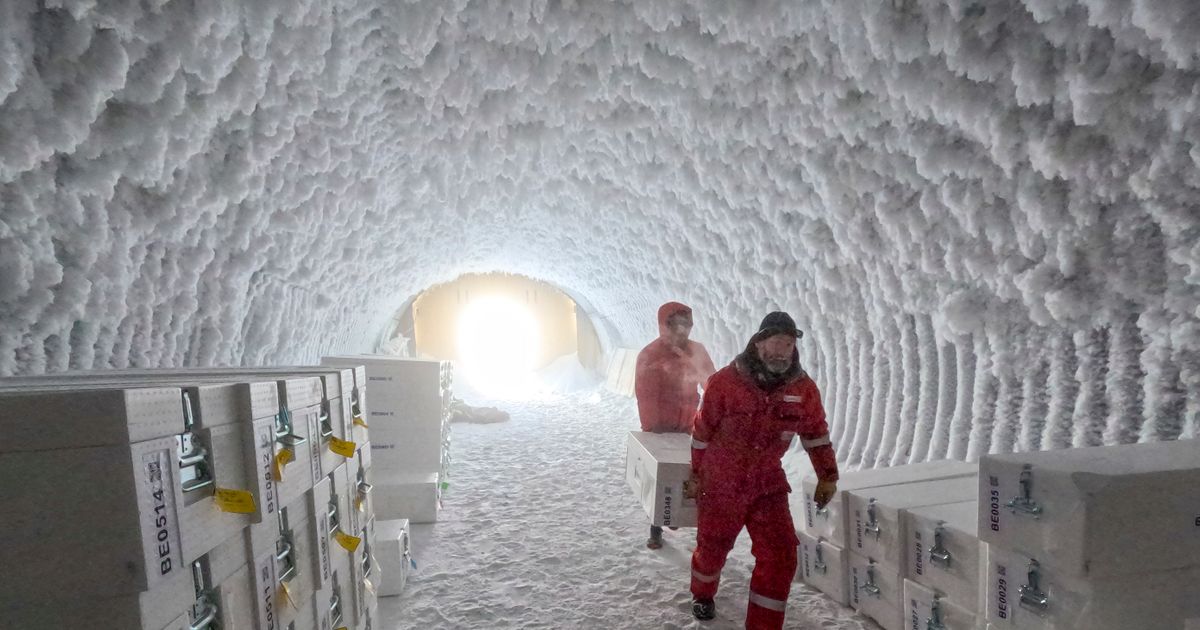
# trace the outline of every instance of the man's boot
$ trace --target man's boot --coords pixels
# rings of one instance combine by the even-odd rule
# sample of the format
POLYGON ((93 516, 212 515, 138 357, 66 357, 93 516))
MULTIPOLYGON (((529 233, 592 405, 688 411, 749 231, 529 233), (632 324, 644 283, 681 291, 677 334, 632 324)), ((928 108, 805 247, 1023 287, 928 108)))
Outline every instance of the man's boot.
POLYGON ((662 538, 662 528, 657 526, 652 525, 650 531, 650 536, 647 542, 647 548, 654 550, 660 549, 663 545, 662 538))
POLYGON ((711 620, 715 617, 715 603, 713 599, 693 599, 692 606, 692 613, 695 618, 702 621, 711 620))

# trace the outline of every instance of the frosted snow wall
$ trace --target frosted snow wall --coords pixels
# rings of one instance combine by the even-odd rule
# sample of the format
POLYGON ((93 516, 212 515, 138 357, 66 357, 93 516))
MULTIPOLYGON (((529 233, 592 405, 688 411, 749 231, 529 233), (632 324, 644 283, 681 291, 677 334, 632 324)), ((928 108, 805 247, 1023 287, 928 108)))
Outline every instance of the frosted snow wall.
POLYGON ((0 375, 92 367, 313 361, 323 351, 369 351, 396 308, 423 289, 467 272, 509 271, 567 288, 615 331, 613 343, 638 347, 653 335, 654 308, 665 299, 684 299, 697 307, 697 335, 726 361, 771 306, 789 308, 807 330, 805 359, 824 390, 841 456, 856 464, 876 465, 940 457, 1194 435, 1200 415, 1200 80, 1200 18, 1193 0, 878 1, 396 2, 21 1, 0 2, 0 375))

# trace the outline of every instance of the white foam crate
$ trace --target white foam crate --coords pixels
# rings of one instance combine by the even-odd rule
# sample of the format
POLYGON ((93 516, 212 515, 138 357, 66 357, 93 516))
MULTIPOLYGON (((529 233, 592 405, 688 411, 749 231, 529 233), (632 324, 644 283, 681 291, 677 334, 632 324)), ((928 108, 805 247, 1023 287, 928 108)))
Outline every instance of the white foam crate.
POLYGON ((942 630, 976 630, 980 623, 975 611, 967 608, 938 592, 906 578, 904 582, 905 620, 909 628, 924 630, 931 628, 942 630))
POLYGON ((64 592, 95 596, 114 596, 154 589, 185 570, 179 524, 185 501, 178 482, 178 460, 174 438, 165 437, 129 445, 0 454, 0 503, 8 507, 0 512, 0 528, 8 541, 0 547, 0 605, 54 597, 64 592), (47 558, 60 558, 64 561, 47 562, 47 558))
POLYGON ((1200 567, 1104 578, 1080 578, 1039 563, 1027 555, 989 545, 986 581, 987 596, 985 618, 996 629, 1039 630, 1141 630, 1182 630, 1187 619, 1200 618, 1200 600, 1196 590, 1200 580, 1200 567))
POLYGON ((682 433, 659 433, 631 431, 627 440, 626 463, 626 480, 653 525, 661 526, 696 527, 697 508, 695 499, 684 497, 682 484, 689 479, 691 472, 691 459, 690 436, 682 433))
POLYGON ((848 548, 852 551, 874 559, 903 574, 907 546, 904 539, 902 513, 904 509, 969 500, 976 496, 978 482, 972 477, 957 477, 847 491, 844 501, 850 521, 848 548))
POLYGON ((885 630, 901 630, 903 626, 902 614, 903 578, 898 572, 852 552, 847 552, 850 574, 849 594, 851 605, 854 609, 876 621, 885 630))
POLYGON ((798 532, 800 554, 798 572, 802 581, 827 595, 835 601, 845 606, 850 606, 849 586, 850 582, 848 552, 827 541, 818 539, 805 532, 798 532))
MULTIPOLYGON (((237 534, 196 560, 197 570, 190 566, 150 591, 111 597, 96 597, 67 592, 60 593, 52 599, 31 600, 22 604, 5 606, 0 628, 102 628, 123 629, 173 629, 190 624, 193 610, 199 611, 202 605, 197 599, 197 592, 216 591, 216 586, 246 566, 246 547, 242 537, 237 534)), ((218 597, 207 602, 216 610, 222 605, 218 597)))
POLYGON ((931 462, 886 468, 855 471, 842 471, 837 485, 839 489, 825 508, 818 510, 812 499, 817 481, 814 476, 805 476, 801 482, 801 492, 789 495, 793 514, 799 511, 805 516, 800 520, 804 531, 839 545, 847 545, 849 521, 843 505, 845 491, 930 480, 977 475, 978 469, 976 464, 951 460, 940 460, 931 462))
POLYGON ((429 523, 436 522, 440 505, 439 477, 437 473, 409 475, 386 475, 376 473, 372 492, 374 513, 377 518, 390 520, 400 518, 407 518, 413 523, 429 523))
POLYGON ((381 581, 378 592, 381 597, 400 595, 403 590, 413 563, 409 523, 407 519, 380 520, 376 524, 377 546, 376 554, 381 573, 381 581))
POLYGON ((1186 567, 1200 564, 1200 442, 1192 440, 984 456, 980 461, 979 536, 990 544, 1027 553, 1045 564, 1077 576, 1113 576, 1186 567))
POLYGON ((977 500, 909 509, 904 514, 908 553, 906 576, 924 586, 945 594, 949 598, 977 613, 983 611, 984 597, 984 574, 986 566, 986 545, 977 537, 977 500))

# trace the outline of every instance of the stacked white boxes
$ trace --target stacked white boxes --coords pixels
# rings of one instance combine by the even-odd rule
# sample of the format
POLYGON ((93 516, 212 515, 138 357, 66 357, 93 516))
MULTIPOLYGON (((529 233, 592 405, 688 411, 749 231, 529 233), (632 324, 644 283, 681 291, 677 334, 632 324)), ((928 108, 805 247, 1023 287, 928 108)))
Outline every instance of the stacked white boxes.
POLYGON ((63 627, 114 628, 246 628, 299 630, 340 627, 370 628, 372 600, 365 594, 370 576, 362 571, 370 534, 331 526, 331 522, 350 522, 351 501, 358 490, 347 474, 349 457, 329 457, 329 438, 348 433, 330 413, 331 391, 339 394, 343 375, 326 367, 320 377, 300 367, 272 373, 233 369, 89 372, 0 380, 0 499, 29 509, 0 511, 0 525, 17 544, 0 545, 0 628, 63 627), (338 542, 357 549, 359 572, 353 570, 355 556, 338 542), (343 618, 337 627, 330 625, 330 611, 343 618))
POLYGON ((681 433, 659 433, 631 431, 627 441, 626 472, 627 482, 654 525, 674 527, 696 527, 697 511, 695 499, 684 497, 683 483, 690 478, 690 435, 681 433))
POLYGON ((903 516, 907 562, 905 589, 909 619, 915 610, 926 616, 921 619, 930 619, 951 629, 958 627, 974 628, 982 622, 984 572, 986 561, 987 545, 979 540, 977 525, 977 500, 909 509, 903 516))
POLYGON ((980 462, 978 525, 981 536, 988 544, 986 571, 986 622, 998 630, 1087 628, 1091 630, 1184 630, 1200 622, 1200 599, 1196 585, 1200 583, 1200 445, 1194 439, 1169 442, 986 456, 980 462))
POLYGON ((356 380, 361 398, 369 388, 370 401, 364 410, 371 437, 369 458, 373 461, 372 498, 374 512, 382 519, 407 519, 414 523, 428 523, 437 521, 442 489, 448 485, 450 432, 449 428, 452 376, 450 362, 386 356, 344 356, 322 358, 323 365, 356 368, 356 380))
POLYGON ((850 557, 851 531, 847 505, 847 492, 933 480, 975 476, 977 469, 976 465, 957 461, 945 460, 889 468, 841 472, 837 492, 825 508, 818 510, 811 499, 817 482, 815 476, 806 476, 800 481, 800 492, 792 491, 790 501, 799 540, 797 578, 825 593, 843 605, 850 605, 853 595, 850 557))
POLYGON ((904 582, 907 566, 905 536, 903 531, 904 511, 918 507, 970 500, 976 495, 978 483, 974 476, 915 482, 874 488, 846 490, 843 504, 849 519, 850 597, 852 606, 872 618, 886 630, 898 630, 903 626, 905 597, 904 582))

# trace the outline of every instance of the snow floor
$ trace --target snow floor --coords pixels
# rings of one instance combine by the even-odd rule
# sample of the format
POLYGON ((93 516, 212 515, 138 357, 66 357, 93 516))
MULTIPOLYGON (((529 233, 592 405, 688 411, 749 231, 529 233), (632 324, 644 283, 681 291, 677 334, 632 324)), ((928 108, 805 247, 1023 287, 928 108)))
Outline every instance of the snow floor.
MULTIPOLYGON (((528 403, 469 400, 471 404, 497 406, 513 414, 511 422, 487 425, 453 424, 451 477, 438 524, 414 525, 412 537, 417 566, 401 596, 380 599, 381 626, 388 629, 533 628, 641 629, 648 628, 724 630, 742 627, 752 563, 749 538, 744 531, 724 570, 716 620, 700 623, 690 616, 689 565, 695 530, 664 531, 665 547, 655 552, 645 548, 649 522, 623 479, 626 432, 637 429, 634 401, 605 392, 582 392, 528 403)), ((805 585, 795 584, 789 601, 787 629, 874 629, 878 626, 805 585)))

